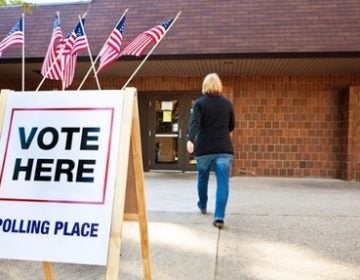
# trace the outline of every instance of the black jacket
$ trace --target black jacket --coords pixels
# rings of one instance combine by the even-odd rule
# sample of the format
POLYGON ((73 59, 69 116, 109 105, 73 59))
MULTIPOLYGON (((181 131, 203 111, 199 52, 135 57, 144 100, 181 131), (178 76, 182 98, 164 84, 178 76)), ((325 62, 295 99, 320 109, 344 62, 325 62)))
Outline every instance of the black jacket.
POLYGON ((206 95, 196 100, 195 104, 194 104, 188 130, 188 139, 195 144, 195 150, 194 152, 196 156, 211 154, 222 153, 233 154, 233 148, 230 136, 230 132, 234 129, 235 123, 234 111, 231 102, 222 96, 206 95))

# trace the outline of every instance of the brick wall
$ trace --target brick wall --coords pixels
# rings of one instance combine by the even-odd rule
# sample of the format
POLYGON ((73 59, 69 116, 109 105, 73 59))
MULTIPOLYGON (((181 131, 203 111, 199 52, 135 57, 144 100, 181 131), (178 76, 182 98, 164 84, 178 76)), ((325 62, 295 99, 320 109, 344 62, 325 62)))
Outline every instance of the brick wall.
POLYGON ((236 161, 235 165, 237 174, 252 172, 258 176, 280 176, 345 178, 346 154, 346 134, 348 122, 348 94, 349 84, 359 83, 359 80, 347 79, 343 77, 284 77, 260 77, 240 78, 234 81, 235 87, 235 107, 238 114, 237 132, 234 138, 236 145, 236 161))
MULTIPOLYGON (((359 168, 360 162, 360 113, 360 75, 355 76, 287 76, 265 77, 260 76, 252 77, 223 77, 224 87, 228 98, 233 101, 236 115, 236 129, 233 134, 233 139, 235 151, 233 171, 234 175, 278 176, 299 177, 323 177, 360 180, 359 168)), ((203 77, 156 77, 152 78, 135 78, 130 86, 134 86, 140 91, 167 91, 192 92, 200 90, 203 77)), ((101 84, 104 89, 119 88, 124 84, 125 80, 115 78, 101 80, 101 84)), ((59 87, 58 82, 53 83, 47 81, 41 89, 44 90, 59 87)), ((0 84, 1 88, 13 88, 14 81, 8 81, 0 84)), ((92 89, 96 88, 95 82, 90 80, 85 85, 84 89, 88 88, 92 89)), ((27 81, 27 90, 35 89, 37 85, 27 81)), ((74 81, 74 90, 81 81, 74 81)))
POLYGON ((349 117, 347 135, 347 146, 346 179, 349 180, 355 180, 360 181, 360 86, 356 87, 351 87, 349 94, 349 109, 348 113, 349 117))

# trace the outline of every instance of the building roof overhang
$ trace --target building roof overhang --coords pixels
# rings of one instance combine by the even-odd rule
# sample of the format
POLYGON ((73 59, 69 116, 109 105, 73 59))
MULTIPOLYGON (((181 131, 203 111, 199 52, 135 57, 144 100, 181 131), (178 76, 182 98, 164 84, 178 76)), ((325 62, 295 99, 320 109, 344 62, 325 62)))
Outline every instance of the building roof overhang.
MULTIPOLYGON (((311 53, 241 54, 219 54, 197 55, 158 55, 150 56, 137 73, 136 77, 174 77, 203 76, 210 72, 216 72, 223 76, 247 76, 262 75, 266 76, 279 75, 347 75, 360 74, 360 52, 344 52, 342 53, 311 53)), ((127 78, 134 72, 144 58, 123 57, 100 72, 99 77, 112 77, 127 78)), ((0 72, 3 79, 14 79, 21 76, 21 69, 22 65, 20 59, 4 59, 0 65, 0 72)), ((40 68, 41 70, 42 60, 37 58, 28 58, 25 64, 26 79, 41 79, 40 68)), ((80 78, 84 77, 91 65, 89 57, 79 57, 76 70, 75 76, 80 78)))

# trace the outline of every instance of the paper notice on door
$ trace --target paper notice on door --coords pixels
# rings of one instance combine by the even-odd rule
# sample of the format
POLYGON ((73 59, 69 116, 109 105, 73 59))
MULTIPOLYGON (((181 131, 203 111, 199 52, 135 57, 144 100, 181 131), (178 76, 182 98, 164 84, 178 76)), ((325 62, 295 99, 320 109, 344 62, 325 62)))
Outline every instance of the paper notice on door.
POLYGON ((173 102, 171 101, 162 101, 161 104, 161 110, 164 111, 172 111, 173 109, 173 102))
POLYGON ((172 120, 172 111, 163 111, 163 122, 171 122, 172 120))

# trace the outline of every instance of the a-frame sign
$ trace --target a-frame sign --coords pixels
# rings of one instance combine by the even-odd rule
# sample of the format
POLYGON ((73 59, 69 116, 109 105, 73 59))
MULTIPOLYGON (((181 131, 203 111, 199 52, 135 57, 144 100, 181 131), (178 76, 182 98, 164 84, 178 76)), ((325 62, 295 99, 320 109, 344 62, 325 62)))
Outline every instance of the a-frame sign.
POLYGON ((106 280, 118 280, 122 234, 122 226, 124 218, 139 221, 141 246, 145 279, 151 279, 149 243, 146 212, 139 118, 136 89, 128 88, 122 91, 42 92, 29 92, 23 93, 2 91, 0 97, 0 215, 1 222, 0 229, 0 258, 42 261, 45 280, 54 280, 51 262, 61 262, 106 265, 106 280), (22 246, 20 251, 13 247, 22 246))

